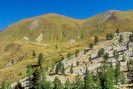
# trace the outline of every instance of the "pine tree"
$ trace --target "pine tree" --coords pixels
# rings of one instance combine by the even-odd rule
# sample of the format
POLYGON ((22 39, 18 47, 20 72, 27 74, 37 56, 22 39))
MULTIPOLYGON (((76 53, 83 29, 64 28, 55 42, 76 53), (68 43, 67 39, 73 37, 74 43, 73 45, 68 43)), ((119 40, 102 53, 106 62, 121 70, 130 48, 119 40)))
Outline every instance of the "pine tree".
POLYGON ((103 56, 103 57, 105 60, 106 62, 108 58, 109 60, 109 53, 106 52, 103 56))
POLYGON ((70 68, 70 72, 72 75, 73 71, 73 63, 70 68))
POLYGON ((100 84, 100 80, 97 76, 96 85, 95 89, 102 89, 101 82, 100 84))
POLYGON ((120 81, 120 72, 121 74, 120 69, 120 62, 117 62, 116 64, 115 73, 116 83, 117 85, 120 81))
POLYGON ((54 88, 52 89, 63 89, 64 88, 61 82, 58 77, 55 77, 54 82, 54 88))
POLYGON ((92 59, 90 54, 89 56, 89 60, 91 63, 92 65, 92 59))
POLYGON ((115 36, 111 33, 106 35, 106 40, 112 40, 114 37, 115 36))
POLYGON ((76 50, 75 53, 75 57, 77 57, 79 53, 79 50, 76 50))
POLYGON ((83 82, 80 76, 81 75, 77 75, 75 79, 74 89, 83 89, 83 82))
POLYGON ((84 79, 84 89, 94 89, 94 83, 92 73, 89 72, 87 68, 86 67, 86 71, 84 79))
POLYGON ((123 54, 122 61, 125 62, 126 60, 126 59, 124 55, 123 54))
POLYGON ((95 35, 94 42, 96 45, 99 41, 99 38, 96 36, 95 35))
POLYGON ((35 51, 33 51, 32 54, 33 57, 37 56, 36 55, 35 51))
POLYGON ((61 74, 65 74, 65 71, 64 64, 61 64, 61 74))
POLYGON ((65 84, 65 89, 72 89, 72 86, 68 78, 65 84))
POLYGON ((44 79, 40 81, 39 82, 39 89, 51 89, 51 85, 52 85, 50 82, 45 79, 44 79))
POLYGON ((27 73, 27 77, 30 78, 32 75, 34 71, 32 67, 30 66, 29 66, 26 73, 27 73))
POLYGON ((106 89, 115 89, 114 84, 115 86, 115 81, 113 67, 112 69, 109 65, 106 71, 106 82, 105 80, 106 89))
POLYGON ((79 61, 77 61, 76 65, 79 66, 79 61))
POLYGON ((113 56, 116 57, 114 58, 118 60, 119 56, 119 54, 117 50, 114 50, 113 52, 113 56))
POLYGON ((40 53, 38 59, 38 65, 41 66, 42 66, 43 60, 43 53, 40 53))
POLYGON ((121 43, 123 40, 123 35, 121 34, 119 39, 119 43, 121 43))
POLYGON ((122 73, 121 71, 120 78, 121 84, 125 84, 126 82, 126 78, 123 71, 122 73))
POLYGON ((68 53, 67 55, 67 59, 70 59, 71 55, 71 53, 68 53))
POLYGON ((59 62, 56 66, 55 72, 57 75, 60 71, 61 67, 61 62, 59 62))
POLYGON ((118 28, 116 31, 116 32, 118 36, 120 32, 118 28))
POLYGON ((99 57, 103 56, 105 51, 104 48, 102 48, 98 51, 98 55, 99 57))
POLYGON ((89 46, 90 49, 93 49, 94 45, 94 43, 90 43, 89 46))

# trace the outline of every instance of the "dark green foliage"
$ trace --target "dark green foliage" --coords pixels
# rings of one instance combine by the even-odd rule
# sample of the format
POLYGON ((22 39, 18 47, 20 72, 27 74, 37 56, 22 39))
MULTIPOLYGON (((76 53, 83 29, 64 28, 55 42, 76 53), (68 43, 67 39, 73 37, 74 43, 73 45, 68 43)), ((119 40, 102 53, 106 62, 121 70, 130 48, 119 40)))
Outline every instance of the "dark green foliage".
POLYGON ((76 50, 75 53, 75 57, 77 57, 79 53, 79 50, 76 50))
POLYGON ((55 72, 57 75, 60 71, 61 66, 61 62, 59 62, 56 66, 55 72))
POLYGON ((115 36, 111 33, 110 33, 106 35, 106 40, 112 40, 114 37, 115 36))
POLYGON ((58 45, 56 43, 55 48, 56 49, 58 49, 58 45))
POLYGON ((54 88, 52 89, 64 89, 62 84, 58 77, 57 76, 54 80, 54 88))
POLYGON ((89 46, 90 49, 93 49, 94 45, 94 43, 90 43, 89 46))
POLYGON ((113 67, 112 69, 109 65, 106 71, 106 75, 105 73, 106 80, 105 83, 106 89, 115 89, 114 84, 115 86, 115 81, 114 72, 113 67))
POLYGON ((72 86, 68 78, 67 81, 65 83, 65 89, 72 89, 72 86))
POLYGON ((128 51, 129 49, 129 42, 128 41, 126 46, 128 51))
POLYGON ((133 34, 130 34, 129 39, 130 42, 133 42, 133 34))
POLYGON ((35 51, 33 51, 32 54, 33 57, 37 56, 36 55, 35 51))
POLYGON ((106 52, 103 56, 104 60, 107 61, 105 60, 109 59, 109 53, 106 52))
POLYGON ((62 73, 60 74, 65 74, 65 72, 64 63, 63 65, 60 61, 56 66, 55 73, 57 74, 62 73))
POLYGON ((70 53, 67 54, 67 59, 69 59, 70 58, 72 54, 70 53))
POLYGON ((89 60, 92 64, 92 59, 90 54, 89 59, 89 60))
POLYGON ((76 65, 79 66, 79 61, 77 61, 76 65))
POLYGON ((64 58, 61 54, 61 61, 65 59, 64 58))
POLYGON ((126 59, 124 55, 123 54, 122 61, 125 62, 126 60, 126 59))
POLYGON ((118 60, 119 56, 119 54, 117 50, 114 50, 113 53, 114 58, 118 60))
POLYGON ((29 79, 32 75, 34 71, 32 67, 30 66, 29 66, 26 72, 27 72, 27 77, 29 77, 29 79))
POLYGON ((96 45, 99 41, 99 39, 96 35, 94 38, 94 42, 96 45))
POLYGON ((101 48, 98 52, 98 56, 101 57, 103 56, 105 51, 104 48, 101 48))
POLYGON ((65 70, 64 65, 63 63, 61 66, 61 74, 65 74, 65 70))
POLYGON ((38 89, 51 89, 51 83, 45 79, 44 79, 40 81, 39 80, 39 84, 38 89))
POLYGON ((73 71, 73 63, 70 68, 70 72, 72 75, 73 71))
POLYGON ((99 78, 97 77, 95 89, 102 89, 101 83, 99 78))
POLYGON ((121 75, 120 66, 120 62, 117 62, 116 65, 115 72, 116 84, 120 82, 120 73, 121 75))
POLYGON ((84 79, 84 89, 94 89, 94 83, 92 73, 89 72, 87 68, 86 67, 86 71, 84 79))
POLYGON ((124 74, 124 72, 121 72, 120 76, 120 80, 121 84, 125 84, 126 82, 126 78, 124 74))
POLYGON ((123 35, 121 34, 119 39, 119 43, 123 42, 123 35))
POLYGON ((116 31, 116 32, 118 36, 120 32, 118 28, 116 31))
POLYGON ((40 53, 38 59, 38 65, 41 66, 42 66, 43 62, 43 53, 40 53))
POLYGON ((75 89, 84 89, 83 86, 84 88, 83 83, 83 82, 80 76, 81 75, 77 75, 75 79, 74 88, 75 89))

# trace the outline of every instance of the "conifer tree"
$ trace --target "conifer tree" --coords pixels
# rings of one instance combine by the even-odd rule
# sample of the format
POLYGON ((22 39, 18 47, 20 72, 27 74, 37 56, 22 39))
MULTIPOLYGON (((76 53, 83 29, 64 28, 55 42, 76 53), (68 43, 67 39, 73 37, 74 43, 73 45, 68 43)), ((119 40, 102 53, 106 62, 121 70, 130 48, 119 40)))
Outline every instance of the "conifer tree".
POLYGON ((64 64, 61 64, 61 74, 65 74, 65 71, 64 64))
POLYGON ((83 89, 83 82, 80 76, 81 75, 77 75, 75 79, 74 89, 83 89))
POLYGON ((51 85, 52 85, 50 82, 45 79, 44 79, 40 81, 39 82, 39 89, 51 89, 51 85))
POLYGON ((89 60, 91 63, 92 65, 92 59, 90 54, 89 56, 89 60))
POLYGON ((115 72, 116 84, 120 82, 120 72, 121 74, 120 69, 120 62, 118 62, 116 63, 115 72))
POLYGON ((89 72, 87 68, 86 67, 86 71, 84 79, 84 89, 94 89, 94 83, 92 73, 89 72))
POLYGON ((73 63, 70 68, 70 72, 72 75, 73 71, 73 63))
POLYGON ((126 78, 124 74, 124 72, 121 72, 120 76, 120 80, 121 84, 125 84, 126 82, 126 78))
POLYGON ((33 51, 32 54, 33 57, 37 56, 36 55, 35 51, 33 51))
POLYGON ((103 56, 103 57, 106 62, 108 58, 109 60, 109 53, 106 52, 103 56))
POLYGON ((72 89, 72 86, 68 78, 67 81, 65 83, 65 89, 72 89))
POLYGON ((40 53, 38 59, 38 65, 41 66, 42 66, 43 60, 43 53, 40 53))
POLYGON ((90 49, 93 49, 94 45, 94 43, 90 43, 89 46, 90 49))
POLYGON ((60 71, 61 67, 61 62, 59 62, 56 66, 55 72, 57 75, 60 71))
POLYGON ((79 50, 76 50, 75 53, 75 57, 77 57, 79 53, 79 50))
POLYGON ((118 60, 119 56, 119 54, 117 50, 114 50, 113 53, 114 58, 118 60))
POLYGON ((94 42, 96 45, 99 41, 99 38, 96 36, 95 35, 94 42))
POLYGON ((113 68, 112 69, 109 65, 106 71, 106 82, 105 80, 106 89, 115 89, 114 84, 115 86, 115 80, 113 68))
POLYGON ((99 78, 97 77, 95 89, 102 89, 101 83, 99 78))
POLYGON ((121 43, 123 40, 123 35, 121 34, 119 39, 119 43, 121 43))
POLYGON ((58 77, 55 77, 54 82, 54 88, 52 89, 64 89, 64 88, 61 82, 58 77))
POLYGON ((98 55, 99 57, 103 56, 105 51, 104 48, 102 48, 98 51, 98 55))
POLYGON ((112 40, 114 36, 112 33, 106 35, 106 40, 112 40))
POLYGON ((118 36, 120 32, 118 28, 116 31, 116 32, 118 36))

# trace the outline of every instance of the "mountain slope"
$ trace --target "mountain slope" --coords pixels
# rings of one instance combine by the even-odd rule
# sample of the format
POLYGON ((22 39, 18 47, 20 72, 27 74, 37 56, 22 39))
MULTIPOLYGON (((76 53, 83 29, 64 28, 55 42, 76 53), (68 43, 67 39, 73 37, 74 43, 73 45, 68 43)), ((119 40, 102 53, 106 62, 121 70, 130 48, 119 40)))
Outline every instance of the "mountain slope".
POLYGON ((92 40, 93 36, 97 35, 100 37, 105 37, 106 33, 115 32, 116 29, 120 29, 121 33, 122 32, 132 31, 133 25, 133 11, 115 11, 111 10, 89 18, 83 20, 79 20, 55 14, 48 14, 36 17, 25 19, 11 25, 4 30, 4 31, 0 32, 0 42, 1 40, 0 47, 0 78, 1 78, 0 82, 3 80, 9 80, 13 82, 25 76, 26 66, 33 63, 36 63, 39 53, 41 53, 45 54, 45 63, 48 67, 49 66, 53 65, 59 60, 62 54, 65 58, 68 53, 72 53, 72 54, 77 50, 81 50, 85 48, 92 40), (35 51, 37 56, 33 59, 32 52, 35 51), (13 65, 10 65, 13 59, 17 63, 13 63, 13 65), (16 78, 12 79, 11 78, 12 76, 16 78), (22 59, 23 55, 25 58, 22 59), (22 70, 18 69, 22 68, 22 70), (87 43, 86 41, 87 38, 87 43))
POLYGON ((100 14, 84 20, 80 20, 74 19, 60 15, 56 14, 48 14, 36 17, 25 19, 13 24, 8 27, 3 31, 2 31, 0 35, 1 39, 6 40, 22 40, 28 38, 28 40, 33 41, 40 41, 44 42, 49 41, 66 41, 72 39, 80 40, 81 39, 87 38, 93 35, 97 35, 101 34, 102 36, 109 32, 113 32, 117 29, 120 29, 120 31, 132 31, 133 25, 133 15, 132 17, 133 11, 117 11, 111 10, 100 14))

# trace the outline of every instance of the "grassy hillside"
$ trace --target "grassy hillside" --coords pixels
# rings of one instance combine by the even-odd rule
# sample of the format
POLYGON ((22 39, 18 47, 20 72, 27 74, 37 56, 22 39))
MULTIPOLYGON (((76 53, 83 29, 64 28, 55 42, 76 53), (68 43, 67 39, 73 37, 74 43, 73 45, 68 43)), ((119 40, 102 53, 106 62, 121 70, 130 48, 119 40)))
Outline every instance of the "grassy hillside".
POLYGON ((104 35, 107 33, 111 32, 115 32, 116 29, 120 29, 120 31, 132 31, 133 25, 133 15, 132 17, 133 11, 117 11, 111 10, 92 17, 87 19, 81 20, 74 19, 60 15, 56 14, 48 14, 36 17, 25 19, 13 24, 8 27, 3 31, 0 34, 0 39, 4 41, 6 40, 7 41, 21 40, 25 37, 29 39, 31 41, 36 41, 42 34, 42 37, 41 42, 56 41, 67 41, 71 39, 79 40, 86 39, 93 35, 104 35))
POLYGON ((77 50, 80 50, 84 48, 88 45, 88 43, 92 41, 93 37, 93 36, 97 35, 102 38, 105 37, 106 33, 115 32, 116 29, 120 29, 120 31, 132 31, 133 25, 133 11, 108 11, 84 20, 79 20, 55 14, 48 14, 36 17, 25 19, 13 24, 8 27, 3 31, 0 34, 0 42, 1 40, 0 47, 0 83, 4 80, 9 80, 12 82, 16 81, 20 79, 25 76, 26 68, 27 65, 36 63, 37 61, 38 54, 42 52, 43 53, 45 54, 45 59, 44 64, 48 67, 54 64, 59 60, 62 54, 65 58, 68 53, 73 53, 77 50), (8 66, 7 65, 10 61, 18 59, 16 60, 18 60, 14 65, 8 66), (34 59, 32 53, 32 51, 36 51, 37 55, 34 59), (75 42, 69 42, 72 38, 75 42), (57 44, 58 48, 56 50, 56 46, 57 44), (48 46, 43 46, 46 45, 48 46))

